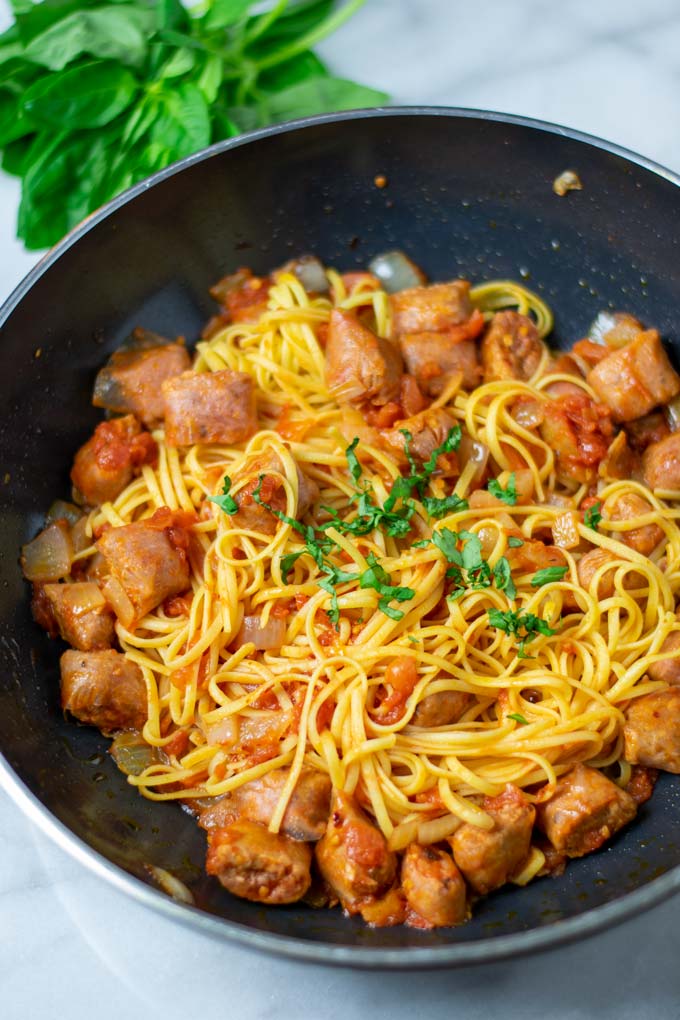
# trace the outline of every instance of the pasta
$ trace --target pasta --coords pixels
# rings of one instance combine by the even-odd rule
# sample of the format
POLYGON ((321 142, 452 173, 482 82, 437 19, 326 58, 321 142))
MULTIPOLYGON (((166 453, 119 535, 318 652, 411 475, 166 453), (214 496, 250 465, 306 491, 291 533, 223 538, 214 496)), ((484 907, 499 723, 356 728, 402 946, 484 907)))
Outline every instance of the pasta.
MULTIPOLYGON (((165 512, 189 532, 190 587, 125 624, 116 604, 116 644, 142 674, 146 693, 141 766, 127 778, 148 799, 181 801, 201 810, 273 775, 283 775, 265 823, 269 834, 279 837, 301 776, 313 770, 367 813, 390 853, 449 844, 473 894, 486 891, 484 881, 465 869, 464 831, 497 832, 497 802, 510 787, 530 819, 579 762, 601 771, 626 796, 636 767, 625 750, 626 710, 633 700, 668 691, 669 683, 652 675, 680 631, 675 609, 680 578, 679 492, 651 491, 639 473, 622 477, 614 455, 626 430, 604 415, 577 436, 604 442, 598 468, 569 458, 543 429, 547 408, 569 398, 580 408, 602 404, 589 375, 557 361, 544 341, 552 329, 552 313, 539 297, 514 281, 493 281, 471 288, 468 298, 483 330, 504 309, 535 325, 526 377, 489 378, 469 389, 460 370, 448 373, 426 409, 385 427, 379 413, 339 398, 329 381, 325 347, 332 310, 344 312, 380 338, 394 338, 396 305, 372 275, 326 272, 326 292, 308 291, 291 268, 267 281, 254 314, 217 323, 196 346, 193 373, 246 373, 254 382, 257 429, 247 441, 171 444, 161 422, 150 430, 158 452, 113 498, 93 507, 80 522, 82 538, 64 582, 89 578, 102 535, 165 512), (446 433, 424 454, 408 423, 433 412, 444 416, 446 433), (456 704, 449 721, 437 721, 436 707, 456 704), (641 552, 640 529, 652 530, 652 548, 641 552), (303 485, 317 496, 301 514, 303 485), (617 510, 632 499, 639 512, 625 516, 617 510)), ((522 885, 548 870, 546 842, 532 837, 529 823, 521 862, 508 862, 508 879, 522 885)), ((444 922, 414 908, 405 876, 406 918, 423 926, 444 922)), ((341 904, 379 923, 361 898, 340 894, 341 904)))

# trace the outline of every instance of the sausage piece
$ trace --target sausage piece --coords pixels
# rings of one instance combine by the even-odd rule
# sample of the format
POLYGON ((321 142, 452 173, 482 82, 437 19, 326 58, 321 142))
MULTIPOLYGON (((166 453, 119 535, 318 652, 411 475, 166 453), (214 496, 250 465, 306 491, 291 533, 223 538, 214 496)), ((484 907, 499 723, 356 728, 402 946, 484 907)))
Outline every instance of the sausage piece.
POLYGON ((411 720, 412 725, 424 727, 433 727, 451 725, 458 722, 469 706, 473 699, 472 695, 466 692, 456 691, 442 691, 425 696, 418 704, 411 720))
POLYGON ((249 439, 257 429, 257 421, 253 380, 249 373, 225 369, 215 372, 186 372, 162 383, 162 391, 164 404, 166 441, 169 446, 186 446, 199 443, 206 444, 220 443, 233 444, 249 439))
POLYGON ((114 615, 97 586, 91 582, 76 582, 64 584, 44 584, 44 594, 49 603, 61 637, 71 646, 82 651, 102 650, 112 646, 115 637, 114 624, 114 615))
POLYGON ((402 369, 402 359, 398 348, 388 340, 383 339, 362 324, 354 312, 335 309, 331 312, 326 349, 326 379, 329 391, 340 402, 360 407, 368 402, 381 407, 399 397, 402 369))
POLYGON ((469 296, 470 283, 464 279, 455 281, 405 289, 390 296, 392 315, 392 331, 394 335, 428 332, 440 332, 469 320, 473 312, 469 296))
MULTIPOLYGON (((238 512, 231 517, 236 527, 271 535, 275 533, 279 522, 278 518, 264 507, 253 500, 252 495, 258 488, 260 475, 264 475, 263 483, 260 491, 260 498, 275 510, 286 512, 286 495, 283 485, 278 475, 283 473, 283 466, 279 457, 275 451, 269 451, 249 461, 245 470, 252 480, 236 494, 235 499, 239 507, 238 512), (270 476, 268 472, 277 472, 270 476)), ((315 481, 308 477, 297 465, 298 499, 296 518, 301 519, 319 497, 319 490, 315 481)), ((236 475, 233 482, 239 481, 236 475)))
POLYGON ((316 860, 323 877, 348 911, 355 913, 361 900, 381 895, 392 883, 396 872, 396 855, 388 850, 386 840, 378 828, 373 824, 350 796, 340 791, 334 791, 331 801, 331 811, 326 831, 316 846, 316 860))
POLYGON ((381 430, 381 434, 388 447, 405 460, 404 455, 406 440, 402 430, 406 430, 411 434, 410 450, 413 456, 424 462, 427 461, 436 448, 441 446, 447 438, 451 429, 456 425, 455 419, 444 409, 438 408, 433 410, 426 410, 415 416, 399 421, 394 428, 381 430))
MULTIPOLYGON (((652 523, 625 531, 612 532, 612 536, 644 555, 649 556, 664 538, 664 531, 657 525, 652 523)), ((610 511, 610 520, 615 521, 630 521, 642 516, 651 512, 653 508, 647 501, 636 493, 625 493, 617 498, 610 511)))
POLYGON ((588 375, 587 380, 601 401, 609 405, 615 421, 628 422, 647 414, 655 407, 666 403, 680 392, 680 377, 673 369, 656 329, 641 332, 623 348, 613 351, 592 368, 588 375))
POLYGON ((430 846, 421 846, 412 842, 403 857, 401 875, 402 888, 410 908, 424 923, 423 927, 439 927, 459 924, 466 919, 466 887, 462 876, 451 855, 440 849, 430 846))
MULTIPOLYGON (((247 783, 215 801, 201 812, 199 823, 205 829, 221 828, 233 821, 244 819, 268 826, 289 774, 289 769, 276 769, 255 780, 247 783)), ((330 808, 331 785, 328 777, 323 773, 311 768, 303 768, 287 806, 281 825, 281 832, 292 839, 310 842, 319 840, 326 830, 330 808)))
POLYGON ((182 341, 155 343, 162 338, 138 329, 133 336, 133 345, 117 350, 98 374, 95 382, 93 404, 121 414, 132 413, 146 425, 152 428, 163 420, 164 410, 161 388, 163 382, 180 374, 190 368, 190 358, 182 341))
POLYGON ((494 315, 481 343, 481 359, 485 382, 509 379, 529 380, 538 368, 544 349, 536 327, 531 319, 515 311, 501 311, 494 315))
POLYGON ((607 453, 613 432, 608 410, 602 405, 594 404, 585 393, 566 395, 550 401, 544 405, 544 417, 539 429, 542 439, 556 454, 556 473, 559 480, 567 482, 574 481, 578 483, 591 482, 596 478, 598 466, 607 453))
POLYGON ((563 852, 569 857, 581 857, 597 849, 635 816, 637 808, 631 795, 604 776, 600 771, 580 763, 558 780, 553 796, 537 806, 537 824, 545 833, 556 850, 563 852))
MULTIPOLYGON (((596 548, 582 556, 577 565, 577 570, 580 586, 589 591, 596 572, 608 564, 617 563, 617 557, 612 553, 604 549, 596 548)), ((605 569, 598 580, 596 590, 593 594, 600 600, 610 598, 615 592, 615 573, 613 569, 605 569)))
POLYGON ((659 653, 665 653, 672 657, 660 660, 650 665, 647 670, 649 677, 654 681, 661 681, 673 686, 680 686, 680 631, 674 631, 668 635, 659 649, 659 653))
POLYGON ((625 713, 626 721, 624 727, 624 757, 630 763, 659 769, 676 774, 680 773, 680 688, 674 687, 667 690, 653 693, 632 700, 625 713))
POLYGON ((93 506, 114 500, 138 472, 143 464, 154 463, 157 457, 157 446, 151 435, 142 429, 134 415, 130 414, 123 417, 103 422, 96 427, 93 435, 76 453, 70 476, 74 486, 74 496, 78 502, 93 506))
POLYGON ((642 464, 644 480, 650 489, 661 489, 680 490, 680 432, 675 432, 658 442, 650 445, 643 453, 642 464))
POLYGON ((464 389, 473 390, 481 380, 481 372, 476 343, 471 339, 457 340, 450 332, 424 332, 400 335, 400 346, 408 372, 414 376, 421 390, 431 396, 439 396, 453 375, 458 372, 462 373, 462 382, 464 389))
POLYGON ((307 891, 311 883, 311 849, 307 844, 290 840, 282 835, 270 833, 266 827, 244 819, 226 827, 213 830, 209 833, 206 872, 215 876, 229 892, 244 899, 267 904, 283 904, 297 902, 307 891))
POLYGON ((454 833, 451 842, 455 861, 467 881, 478 894, 483 895, 503 885, 525 860, 529 852, 531 835, 535 817, 535 810, 518 787, 508 783, 502 795, 484 798, 482 808, 494 819, 493 829, 487 830, 466 822, 454 833))
POLYGON ((103 589, 124 626, 128 628, 171 595, 178 594, 189 587, 189 565, 186 551, 189 539, 186 529, 176 524, 176 515, 167 508, 161 508, 151 518, 108 530, 97 540, 96 547, 105 557, 114 582, 109 578, 103 583, 103 589))
POLYGON ((60 657, 62 707, 82 722, 95 726, 106 733, 124 729, 142 730, 147 718, 147 703, 146 684, 140 668, 123 654, 110 649, 85 652, 69 650, 60 657))

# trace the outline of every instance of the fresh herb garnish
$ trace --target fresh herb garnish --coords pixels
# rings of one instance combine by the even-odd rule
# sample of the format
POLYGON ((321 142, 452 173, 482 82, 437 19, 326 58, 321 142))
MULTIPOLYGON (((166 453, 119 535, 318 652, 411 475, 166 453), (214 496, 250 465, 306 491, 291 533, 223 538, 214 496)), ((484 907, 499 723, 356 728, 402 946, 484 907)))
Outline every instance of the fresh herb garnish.
POLYGON ((530 582, 533 587, 538 587, 552 582, 559 581, 563 579, 568 570, 568 566, 555 566, 541 569, 535 573, 530 582))
POLYGON ((584 525, 596 531, 598 530, 598 525, 602 519, 601 508, 602 503, 598 502, 587 509, 584 514, 584 525))
POLYGON ((517 501, 517 495, 515 478, 515 474, 513 471, 509 476, 507 485, 504 490, 497 478, 490 480, 487 487, 490 494, 496 498, 511 506, 515 505, 517 501))
POLYGON ((516 536, 508 536, 508 546, 511 548, 516 548, 520 547, 524 544, 524 540, 516 536))
POLYGON ((209 501, 214 503, 225 513, 232 516, 238 512, 239 506, 235 499, 230 494, 231 478, 225 474, 223 481, 223 486, 221 495, 208 497, 209 501))
POLYGON ((434 497, 423 497, 422 502, 426 511, 431 518, 438 519, 449 514, 469 510, 469 502, 455 494, 451 494, 442 498, 434 497))
POLYGON ((404 617, 404 612, 388 605, 393 600, 400 602, 408 601, 415 596, 415 591, 408 587, 394 586, 390 584, 390 576, 380 564, 373 553, 368 553, 367 560, 370 567, 359 576, 359 586, 363 589, 373 589, 381 595, 378 605, 382 612, 393 620, 400 620, 404 617))
POLYGON ((493 608, 488 610, 488 616, 490 625, 502 631, 519 639, 518 658, 527 658, 525 647, 526 643, 531 640, 539 634, 550 636, 556 632, 546 621, 525 610, 514 611, 510 610, 504 611, 493 608))
POLYGON ((480 539, 476 534, 469 531, 454 532, 449 529, 444 528, 434 532, 431 541, 443 554, 450 565, 446 573, 447 579, 452 580, 455 586, 447 597, 451 600, 457 600, 470 589, 482 589, 490 587, 494 581, 499 590, 505 591, 509 598, 514 599, 516 595, 516 589, 511 576, 510 565, 506 557, 501 557, 493 567, 484 558, 480 539))
POLYGON ((356 484, 358 484, 362 474, 362 469, 355 452, 357 446, 359 442, 359 437, 355 437, 350 445, 345 449, 345 454, 351 474, 356 484))
POLYGON ((524 716, 519 713, 509 713, 506 718, 512 719, 522 725, 528 725, 528 721, 524 716))
POLYGON ((22 178, 22 196, 17 232, 31 250, 50 246, 89 213, 122 190, 172 162, 220 140, 251 129, 310 114, 384 104, 386 95, 332 75, 311 49, 359 9, 364 0, 349 0, 338 9, 330 0, 273 0, 265 7, 257 0, 207 0, 187 10, 179 0, 12 0, 15 23, 0 36, 0 146, 3 169, 22 178))

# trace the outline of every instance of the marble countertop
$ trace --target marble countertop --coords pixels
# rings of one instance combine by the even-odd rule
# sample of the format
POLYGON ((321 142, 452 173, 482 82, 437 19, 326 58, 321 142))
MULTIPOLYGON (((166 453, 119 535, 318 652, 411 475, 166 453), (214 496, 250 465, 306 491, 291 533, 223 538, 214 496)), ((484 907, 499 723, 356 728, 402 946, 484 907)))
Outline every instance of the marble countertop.
MULTIPOLYGON (((177 927, 125 898, 45 840, 0 790, 0 1014, 8 1020, 66 1017, 77 1020, 94 1015, 100 1020, 163 1015, 168 1020, 193 1015, 239 1016, 245 1020, 287 1020, 320 1010, 326 1019, 364 1017, 400 1019, 408 1017, 521 1018, 660 1020, 680 1017, 680 975, 676 949, 680 936, 680 901, 676 899, 599 937, 527 960, 448 973, 384 976, 300 965, 258 955, 177 927)), ((565 124, 608 138, 680 170, 680 135, 677 130, 680 89, 680 5, 677 0, 571 0, 565 5, 546 0, 368 0, 362 11, 320 49, 336 73, 386 89, 396 102, 454 105, 520 113, 565 124)), ((0 173, 0 300, 4 299, 38 258, 13 239, 19 192, 16 182, 0 173)), ((0 0, 0 28, 8 20, 6 0, 0 0)))

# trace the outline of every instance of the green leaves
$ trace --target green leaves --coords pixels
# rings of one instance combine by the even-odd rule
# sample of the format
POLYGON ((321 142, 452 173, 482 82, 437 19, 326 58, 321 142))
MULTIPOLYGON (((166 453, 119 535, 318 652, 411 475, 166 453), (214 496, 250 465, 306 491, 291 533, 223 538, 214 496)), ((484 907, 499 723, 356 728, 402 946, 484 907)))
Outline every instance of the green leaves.
POLYGON ((517 501, 517 495, 515 479, 515 475, 513 471, 509 476, 507 485, 504 490, 497 478, 490 480, 488 484, 488 490, 490 494, 504 502, 510 506, 514 506, 517 501))
POLYGON ((568 567, 566 566, 556 566, 541 569, 535 573, 531 579, 531 583, 532 587, 539 587, 552 582, 561 581, 568 571, 568 567))
POLYGON ((207 0, 189 10, 177 0, 12 0, 15 23, 0 36, 0 147, 3 169, 24 178, 18 232, 28 247, 44 247, 54 243, 78 221, 120 191, 153 172, 214 142, 253 128, 299 116, 385 102, 384 94, 329 75, 325 65, 310 49, 360 7, 363 0, 267 0, 207 0))
POLYGON ((601 503, 598 502, 586 510, 584 516, 584 522, 585 526, 597 531, 599 523, 602 519, 601 508, 601 503))
POLYGON ((528 658, 525 649, 526 643, 540 634, 549 636, 557 632, 546 621, 525 610, 514 611, 510 610, 504 611, 493 608, 488 611, 488 617, 490 625, 502 631, 519 639, 518 658, 528 658))
POLYGON ((222 493, 215 497, 208 497, 209 501, 214 503, 225 513, 232 516, 238 512, 239 506, 235 499, 230 494, 231 478, 225 474, 223 481, 222 493))
POLYGON ((22 109, 27 118, 36 125, 51 128, 56 124, 68 123, 72 129, 96 128, 106 125, 130 105, 138 90, 138 85, 133 75, 125 68, 112 62, 96 61, 72 70, 41 78, 25 92, 22 102, 22 109))

